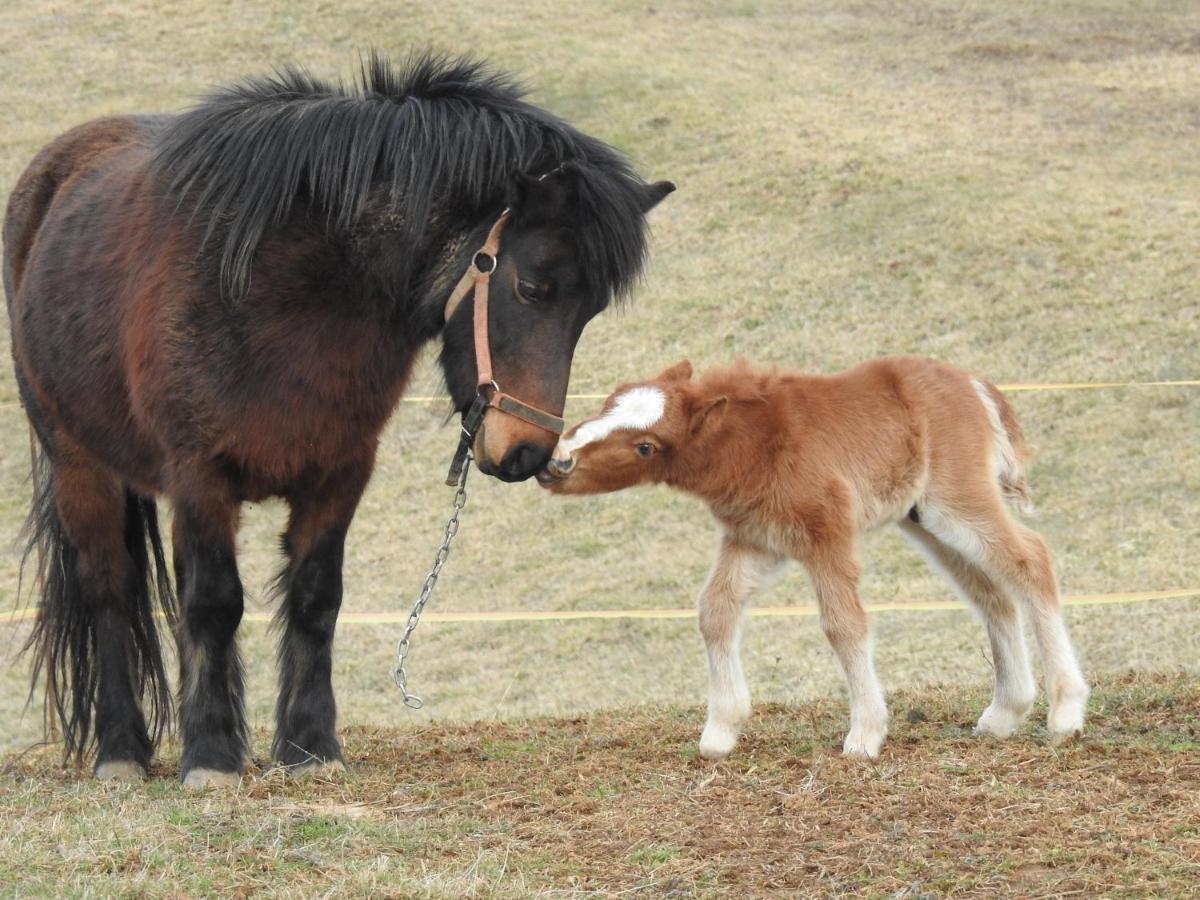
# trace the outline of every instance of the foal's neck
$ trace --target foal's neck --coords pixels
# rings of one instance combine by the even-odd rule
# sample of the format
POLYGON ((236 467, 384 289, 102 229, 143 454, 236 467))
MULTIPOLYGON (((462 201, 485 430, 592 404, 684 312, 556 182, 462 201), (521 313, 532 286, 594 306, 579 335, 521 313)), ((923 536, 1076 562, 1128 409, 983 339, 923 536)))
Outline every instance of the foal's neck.
MULTIPOLYGON (((730 503, 769 466, 773 443, 770 439, 766 408, 761 397, 750 398, 722 392, 728 398, 719 421, 704 423, 698 432, 677 448, 664 480, 668 485, 695 495, 715 505, 730 503)), ((722 394, 714 394, 710 400, 722 394)))

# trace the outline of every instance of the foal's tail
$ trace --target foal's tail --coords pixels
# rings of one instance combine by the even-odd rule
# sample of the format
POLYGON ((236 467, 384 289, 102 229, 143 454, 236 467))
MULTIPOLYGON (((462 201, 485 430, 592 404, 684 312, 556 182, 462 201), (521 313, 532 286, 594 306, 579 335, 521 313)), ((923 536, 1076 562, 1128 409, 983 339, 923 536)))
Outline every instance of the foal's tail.
MULTIPOLYGON (((56 507, 53 467, 43 448, 31 433, 33 502, 25 527, 27 543, 22 562, 22 572, 32 555, 36 557, 35 578, 40 600, 36 625, 23 650, 34 655, 30 700, 44 677, 46 734, 51 734, 61 725, 65 756, 80 760, 94 738, 92 722, 98 687, 96 610, 90 603, 78 568, 79 553, 67 538, 56 507)), ((171 630, 174 625, 176 607, 153 501, 126 489, 124 543, 134 566, 131 594, 124 598, 132 629, 129 665, 135 693, 143 698, 148 729, 155 743, 171 722, 171 696, 155 621, 155 599, 171 630)))
POLYGON ((997 478, 1004 498, 1013 507, 1027 514, 1035 512, 1030 489, 1024 468, 1031 455, 1020 425, 1010 405, 1000 390, 994 384, 973 376, 971 382, 987 413, 993 434, 993 452, 997 478))

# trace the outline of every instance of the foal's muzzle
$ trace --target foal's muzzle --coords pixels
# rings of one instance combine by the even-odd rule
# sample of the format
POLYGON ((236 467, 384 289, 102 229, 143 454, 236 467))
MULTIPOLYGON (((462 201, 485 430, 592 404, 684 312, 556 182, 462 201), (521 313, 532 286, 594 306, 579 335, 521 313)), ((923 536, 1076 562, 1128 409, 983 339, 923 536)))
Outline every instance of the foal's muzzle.
POLYGON ((537 478, 540 484, 548 485, 566 478, 575 467, 575 459, 571 456, 561 456, 554 455, 537 474, 537 478))

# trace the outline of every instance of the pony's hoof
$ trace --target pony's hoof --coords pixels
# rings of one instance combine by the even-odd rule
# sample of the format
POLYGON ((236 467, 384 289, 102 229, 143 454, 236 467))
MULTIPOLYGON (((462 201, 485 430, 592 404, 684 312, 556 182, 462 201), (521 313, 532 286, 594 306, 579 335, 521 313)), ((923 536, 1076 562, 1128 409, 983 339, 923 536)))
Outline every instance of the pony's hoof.
POLYGON ((182 782, 185 788, 200 790, 212 787, 222 788, 239 786, 241 779, 240 773, 235 772, 226 772, 202 768, 193 768, 184 775, 182 782))
POLYGON ((738 739, 738 732, 736 728, 729 726, 710 722, 705 725, 699 743, 699 753, 702 758, 713 761, 718 761, 727 757, 733 749, 738 739))
POLYGON ((285 771, 289 777, 295 777, 312 778, 321 780, 338 779, 346 773, 346 766, 340 759, 330 760, 331 761, 311 760, 295 765, 286 767, 285 771))
POLYGON ((139 763, 128 760, 111 760, 98 763, 93 774, 98 780, 128 783, 135 783, 145 780, 147 774, 145 768, 139 763))

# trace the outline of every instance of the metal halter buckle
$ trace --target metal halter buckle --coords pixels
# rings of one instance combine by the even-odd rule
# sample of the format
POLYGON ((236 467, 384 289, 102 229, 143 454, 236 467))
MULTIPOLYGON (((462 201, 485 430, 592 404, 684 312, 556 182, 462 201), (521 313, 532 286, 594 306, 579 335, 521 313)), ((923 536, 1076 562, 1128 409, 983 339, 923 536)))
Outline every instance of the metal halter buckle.
POLYGON ((498 261, 496 256, 481 250, 477 252, 473 258, 473 265, 478 272, 483 275, 489 275, 495 272, 498 265, 498 261), (480 265, 481 259, 489 265, 480 265))

